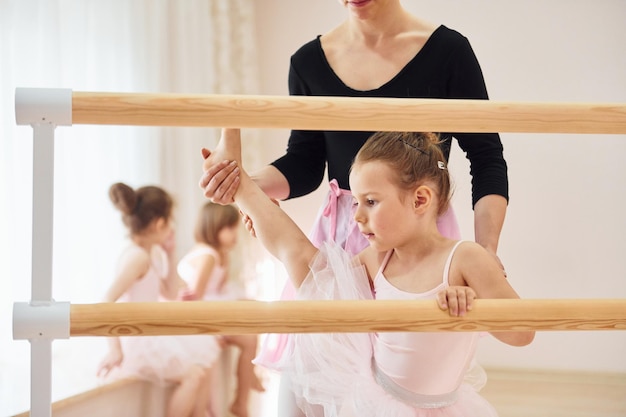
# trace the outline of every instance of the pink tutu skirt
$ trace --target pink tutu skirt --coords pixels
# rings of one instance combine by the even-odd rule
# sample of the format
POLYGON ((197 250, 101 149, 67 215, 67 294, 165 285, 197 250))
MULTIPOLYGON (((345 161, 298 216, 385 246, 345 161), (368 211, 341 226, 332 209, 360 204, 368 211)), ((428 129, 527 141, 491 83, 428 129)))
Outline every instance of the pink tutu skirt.
MULTIPOLYGON (((327 195, 327 202, 320 210, 310 235, 311 242, 318 248, 325 242, 333 242, 346 250, 349 254, 356 255, 368 246, 368 241, 360 232, 356 223, 353 219, 354 209, 352 202, 352 196, 350 191, 339 188, 337 181, 333 179, 329 184, 330 189, 327 195)), ((266 368, 276 370, 276 364, 281 358, 288 343, 289 334, 267 334, 258 355, 253 362, 266 368)), ((460 230, 452 207, 439 218, 437 223, 440 233, 444 236, 454 240, 460 240, 460 230)), ((288 279, 281 295, 281 300, 292 300, 296 298, 296 290, 288 279)), ((475 369, 479 374, 483 370, 475 369)))
MULTIPOLYGON (((495 409, 468 384, 464 383, 453 392, 440 395, 425 395, 411 392, 399 386, 389 377, 383 374, 376 366, 371 334, 345 333, 327 334, 295 334, 290 337, 283 356, 277 366, 290 380, 297 403, 307 417, 467 417, 497 417, 495 409)), ((298 291, 297 299, 336 300, 373 300, 368 278, 362 266, 355 263, 351 255, 339 247, 325 244, 311 264, 311 272, 298 291)), ((419 372, 420 365, 415 363, 414 372, 419 372)))
POLYGON ((214 364, 221 352, 221 348, 215 336, 207 335, 192 335, 190 336, 146 336, 124 337, 120 338, 124 357, 121 366, 111 372, 110 378, 115 379, 127 377, 133 377, 158 383, 175 382, 180 381, 194 365, 204 368, 209 368, 214 364))

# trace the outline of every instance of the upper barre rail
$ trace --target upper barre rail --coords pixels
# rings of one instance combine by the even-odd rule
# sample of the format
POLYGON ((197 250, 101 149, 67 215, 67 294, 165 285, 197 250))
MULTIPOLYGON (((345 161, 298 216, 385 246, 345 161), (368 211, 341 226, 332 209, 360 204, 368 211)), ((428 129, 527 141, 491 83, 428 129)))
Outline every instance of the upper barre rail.
POLYGON ((626 330, 626 299, 589 299, 577 300, 555 299, 475 299, 474 307, 465 317, 453 317, 438 307, 435 300, 405 301, 392 300, 360 301, 353 300, 319 301, 278 301, 274 302, 244 301, 124 303, 82 304, 72 305, 70 316, 70 336, 131 336, 154 335, 233 334, 351 332, 402 332, 481 331, 534 330, 538 331, 573 330, 626 330))
POLYGON ((131 93, 72 92, 72 123, 77 124, 128 125, 147 126, 173 126, 263 128, 279 128, 313 130, 408 131, 458 132, 576 133, 626 134, 626 103, 569 103, 505 102, 477 100, 350 97, 243 95, 198 95, 131 93))

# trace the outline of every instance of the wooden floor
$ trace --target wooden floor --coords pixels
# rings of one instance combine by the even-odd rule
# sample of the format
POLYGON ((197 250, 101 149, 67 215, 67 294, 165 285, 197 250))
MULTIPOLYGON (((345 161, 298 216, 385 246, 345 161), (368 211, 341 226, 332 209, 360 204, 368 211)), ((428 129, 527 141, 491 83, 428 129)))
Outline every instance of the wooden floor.
MULTIPOLYGON (((488 377, 487 385, 480 392, 496 409, 500 417, 626 417, 626 374, 613 374, 555 371, 505 370, 500 369, 486 369, 488 377)), ((263 396, 258 396, 256 405, 251 408, 253 417, 264 417, 275 416, 279 378, 275 373, 265 380, 267 391, 263 396)))
MULTIPOLYGON (((500 417, 626 417, 626 374, 610 374, 571 372, 560 372, 487 369, 488 383, 480 393, 496 408, 500 417)), ((107 417, 111 416, 124 417, 156 417, 164 415, 164 403, 166 396, 162 389, 158 389, 145 382, 127 380, 103 386, 53 404, 53 417, 107 417)), ((264 377, 266 390, 263 394, 255 393, 250 404, 251 417, 276 417, 279 377, 276 373, 264 377)), ((27 412, 18 417, 27 417, 27 412)))
POLYGON ((626 417, 626 374, 612 374, 533 371, 519 371, 487 369, 488 383, 480 393, 496 408, 500 417, 549 417, 626 417))

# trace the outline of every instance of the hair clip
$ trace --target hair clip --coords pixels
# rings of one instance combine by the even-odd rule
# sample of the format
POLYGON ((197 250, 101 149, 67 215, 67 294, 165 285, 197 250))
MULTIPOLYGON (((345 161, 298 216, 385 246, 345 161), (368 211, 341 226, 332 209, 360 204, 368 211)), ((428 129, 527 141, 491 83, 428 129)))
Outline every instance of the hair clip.
POLYGON ((439 169, 443 170, 446 169, 445 163, 441 161, 438 161, 437 164, 439 169))
POLYGON ((428 153, 415 145, 410 143, 399 137, 398 140, 411 147, 423 154, 427 156, 428 156, 428 153))

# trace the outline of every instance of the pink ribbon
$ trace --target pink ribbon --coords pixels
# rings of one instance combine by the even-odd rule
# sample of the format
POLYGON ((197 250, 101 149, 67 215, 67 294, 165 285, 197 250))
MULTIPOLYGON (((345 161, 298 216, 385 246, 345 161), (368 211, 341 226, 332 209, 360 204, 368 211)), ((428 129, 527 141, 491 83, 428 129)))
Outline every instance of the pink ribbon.
POLYGON ((328 200, 323 212, 323 217, 330 217, 330 237, 334 243, 336 235, 337 220, 337 216, 338 198, 342 195, 343 191, 339 186, 337 181, 338 180, 334 179, 329 182, 330 192, 328 195, 328 200))

